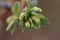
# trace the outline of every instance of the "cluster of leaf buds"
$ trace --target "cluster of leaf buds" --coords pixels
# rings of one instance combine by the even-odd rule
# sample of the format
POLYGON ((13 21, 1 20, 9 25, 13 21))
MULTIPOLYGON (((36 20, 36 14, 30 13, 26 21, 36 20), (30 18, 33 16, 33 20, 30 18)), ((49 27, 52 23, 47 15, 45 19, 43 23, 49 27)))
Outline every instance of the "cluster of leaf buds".
POLYGON ((23 28, 23 32, 27 30, 28 29, 34 27, 32 28, 39 29, 42 25, 46 25, 49 24, 48 19, 44 16, 42 14, 42 9, 38 7, 34 6, 32 6, 32 8, 30 3, 27 7, 24 8, 22 12, 21 13, 20 3, 18 2, 16 2, 13 7, 12 9, 13 15, 7 18, 7 23, 9 24, 6 30, 7 31, 15 31, 13 30, 17 27, 15 26, 18 26, 21 21, 23 23, 22 30, 23 28))

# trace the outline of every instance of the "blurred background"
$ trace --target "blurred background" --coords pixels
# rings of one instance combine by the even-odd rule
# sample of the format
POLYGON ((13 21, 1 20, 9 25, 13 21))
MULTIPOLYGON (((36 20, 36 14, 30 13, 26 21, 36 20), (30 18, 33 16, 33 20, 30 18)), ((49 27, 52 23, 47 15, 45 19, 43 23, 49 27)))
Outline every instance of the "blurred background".
MULTIPOLYGON (((21 28, 17 28, 17 29, 13 35, 10 35, 10 33, 5 31, 6 27, 7 27, 6 18, 12 14, 11 12, 11 8, 14 3, 16 0, 0 0, 0 28, 2 28, 0 31, 0 40, 60 40, 60 0, 39 0, 38 4, 38 8, 39 7, 43 9, 43 14, 48 18, 51 23, 51 24, 46 26, 42 26, 41 29, 37 30, 33 29, 33 27, 30 31, 29 29, 28 31, 23 33, 22 31, 21 33, 21 28)), ((19 0, 19 1, 20 1, 21 0, 19 0)))

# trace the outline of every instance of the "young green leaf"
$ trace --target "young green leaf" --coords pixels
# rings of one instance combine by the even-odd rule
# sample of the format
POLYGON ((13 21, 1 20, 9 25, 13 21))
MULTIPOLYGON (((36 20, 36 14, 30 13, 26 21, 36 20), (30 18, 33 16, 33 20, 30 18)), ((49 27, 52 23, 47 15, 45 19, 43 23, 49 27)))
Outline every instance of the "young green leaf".
POLYGON ((35 13, 37 14, 32 14, 34 15, 39 18, 40 18, 41 24, 41 25, 45 25, 49 24, 48 19, 44 16, 41 14, 39 14, 35 13))
POLYGON ((33 24, 32 19, 33 18, 29 18, 29 22, 31 23, 31 28, 33 24))
MULTIPOLYGON (((33 4, 28 3, 27 8, 25 12, 25 19, 27 19, 31 13, 31 7, 32 9, 31 5, 33 4)), ((30 0, 30 1, 31 1, 32 0, 30 0)))
POLYGON ((20 23, 16 20, 17 21, 11 21, 7 28, 6 27, 6 31, 10 31, 12 36, 12 34, 13 34, 16 29, 17 26, 19 26, 18 23, 20 23))
POLYGON ((8 25, 12 20, 16 20, 18 18, 13 15, 12 15, 8 17, 6 21, 7 21, 8 25))
POLYGON ((39 29, 41 26, 41 22, 37 22, 33 20, 32 19, 31 17, 29 20, 31 22, 31 26, 35 28, 35 29, 39 29))
POLYGON ((21 10, 19 9, 21 9, 20 4, 21 3, 17 1, 12 8, 12 11, 15 16, 18 16, 19 15, 21 10))
POLYGON ((15 28, 15 24, 16 25, 14 20, 12 21, 11 21, 6 29, 6 31, 10 31, 10 32, 15 28))
POLYGON ((22 21, 23 21, 25 14, 25 12, 22 12, 19 17, 19 20, 22 21))
POLYGON ((45 18, 45 16, 41 14, 35 13, 33 15, 39 18, 45 18))
POLYGON ((31 11, 39 14, 42 13, 42 9, 37 7, 33 7, 31 10, 31 11))
POLYGON ((25 21, 27 19, 30 14, 31 8, 29 6, 25 12, 25 21))
POLYGON ((46 25, 50 24, 49 23, 47 18, 43 18, 39 19, 41 20, 41 25, 45 26, 46 25))
POLYGON ((34 21, 33 22, 33 26, 35 29, 39 29, 41 26, 41 22, 38 22, 38 23, 34 21))
POLYGON ((11 32, 11 36, 15 31, 17 26, 19 26, 19 21, 16 20, 12 26, 14 26, 10 28, 12 29, 8 30, 11 32))
POLYGON ((37 22, 40 22, 40 18, 36 17, 37 16, 32 16, 32 18, 35 22, 39 23, 37 22))
POLYGON ((22 28, 24 33, 25 32, 27 31, 27 28, 24 23, 22 28))

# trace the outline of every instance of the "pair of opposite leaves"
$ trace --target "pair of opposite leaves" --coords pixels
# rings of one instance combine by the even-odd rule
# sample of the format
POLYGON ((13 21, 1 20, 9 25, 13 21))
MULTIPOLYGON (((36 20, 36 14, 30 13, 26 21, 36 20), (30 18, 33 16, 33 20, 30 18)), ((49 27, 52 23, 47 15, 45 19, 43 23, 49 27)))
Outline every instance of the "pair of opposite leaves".
MULTIPOLYGON (((42 13, 40 12, 41 10, 38 13, 34 11, 38 11, 36 9, 32 10, 32 12, 31 12, 31 9, 36 8, 38 9, 37 7, 34 6, 32 6, 32 4, 29 5, 27 8, 27 10, 25 10, 25 16, 24 16, 24 20, 22 20, 23 23, 23 26, 22 29, 23 29, 23 32, 32 27, 31 26, 34 27, 35 29, 39 29, 41 27, 41 25, 46 25, 49 24, 47 18, 44 17, 42 14, 39 14, 39 13, 42 13), (26 27, 25 23, 27 22, 27 25, 28 25, 28 22, 30 22, 30 27, 26 27), (30 16, 29 16, 31 14, 31 15, 34 15, 32 16, 32 19, 30 18, 30 16), (39 22, 37 22, 38 21, 37 19, 39 18, 40 21, 39 22), (37 19, 35 19, 37 17, 37 19), (27 18, 29 18, 27 19, 27 18), (29 19, 29 21, 28 20, 29 19), (28 21, 28 22, 27 22, 28 21)), ((12 12, 13 12, 13 16, 8 17, 7 22, 8 23, 8 27, 6 28, 6 31, 10 31, 12 34, 16 27, 21 24, 20 23, 21 21, 19 20, 20 17, 19 17, 21 13, 21 6, 20 6, 20 2, 16 2, 13 7, 13 5, 12 12)))

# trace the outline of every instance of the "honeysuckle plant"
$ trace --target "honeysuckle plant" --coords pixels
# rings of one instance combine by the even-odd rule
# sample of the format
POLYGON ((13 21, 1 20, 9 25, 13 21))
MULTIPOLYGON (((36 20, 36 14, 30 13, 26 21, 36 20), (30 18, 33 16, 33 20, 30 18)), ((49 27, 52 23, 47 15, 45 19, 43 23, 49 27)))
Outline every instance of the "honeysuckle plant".
POLYGON ((7 26, 6 31, 10 31, 12 33, 15 29, 16 27, 20 26, 21 22, 22 24, 22 32, 28 31, 26 30, 33 28, 38 29, 42 28, 40 27, 43 26, 44 24, 44 26, 48 24, 49 24, 48 20, 42 13, 42 9, 36 6, 37 5, 35 1, 38 1, 39 0, 34 0, 34 1, 28 0, 29 1, 24 0, 24 3, 27 5, 22 9, 21 10, 21 5, 19 1, 16 1, 12 8, 12 11, 13 15, 11 15, 11 16, 7 18, 8 28, 7 26))

